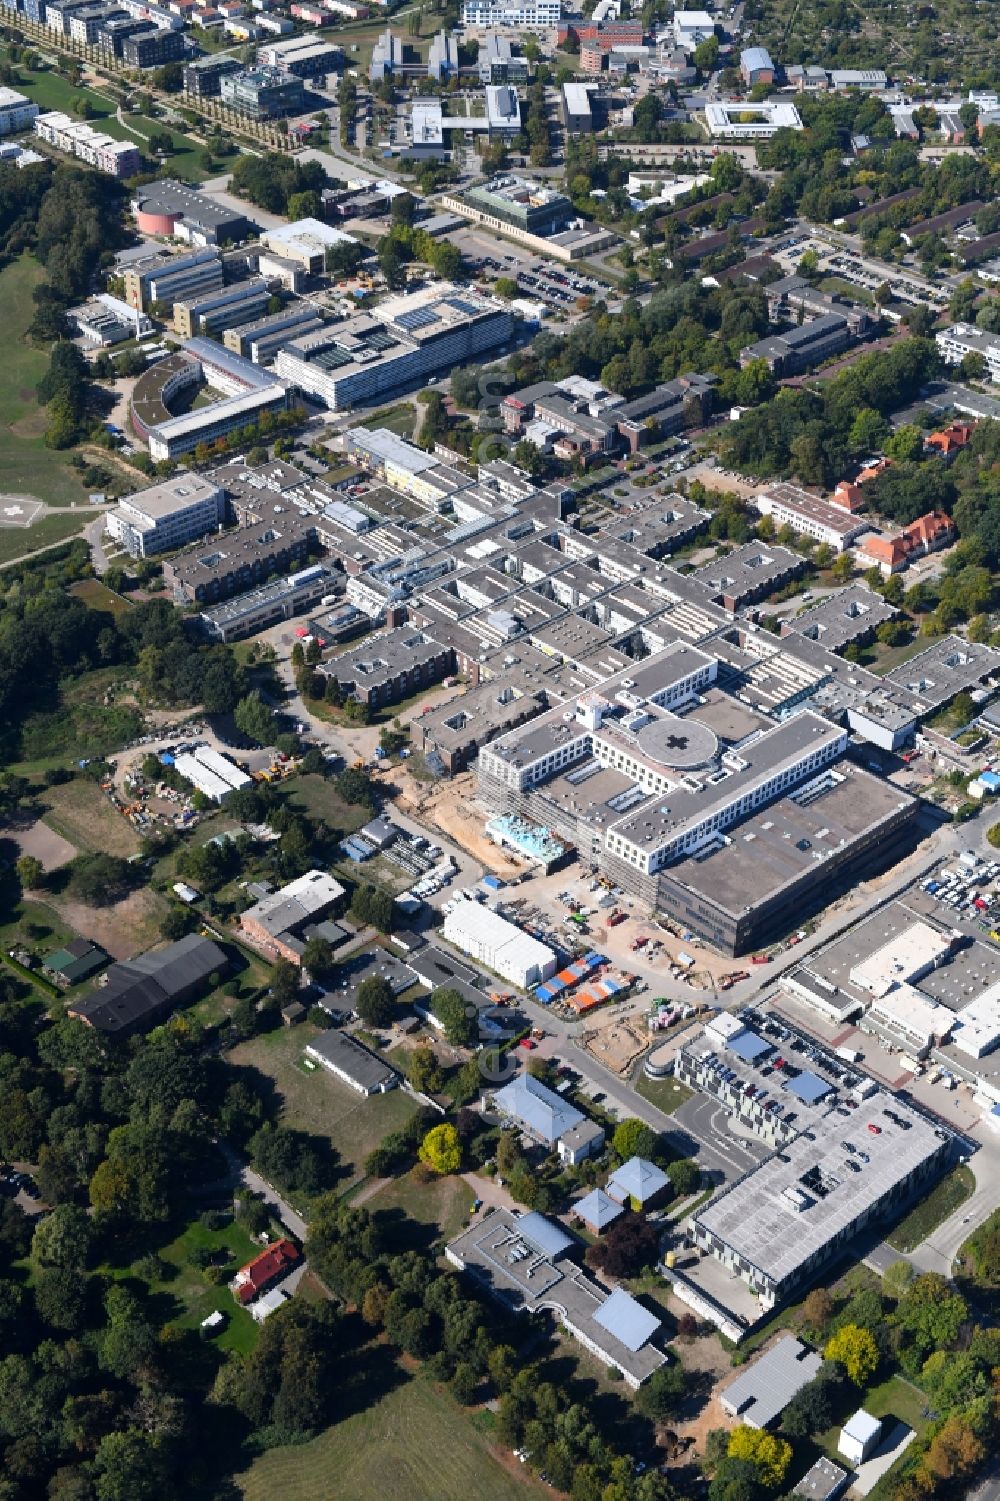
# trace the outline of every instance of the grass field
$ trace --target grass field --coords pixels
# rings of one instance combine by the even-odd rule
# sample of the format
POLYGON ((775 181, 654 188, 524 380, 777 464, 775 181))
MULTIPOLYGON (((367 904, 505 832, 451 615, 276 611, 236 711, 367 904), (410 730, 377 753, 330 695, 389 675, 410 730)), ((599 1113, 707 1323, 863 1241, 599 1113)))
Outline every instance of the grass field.
POLYGON ((886 1238, 888 1244, 896 1250, 909 1253, 919 1245, 969 1198, 975 1189, 975 1178, 968 1166, 960 1166, 941 1180, 925 1199, 914 1208, 893 1230, 886 1238))
POLYGON ((383 1189, 365 1200, 364 1207, 374 1215, 386 1214, 396 1221, 399 1215, 405 1215, 408 1221, 425 1227, 433 1233, 433 1238, 453 1239, 468 1222, 475 1194, 463 1178, 452 1176, 423 1182, 419 1174, 412 1172, 401 1177, 389 1180, 383 1189))
POLYGON ((481 1422, 423 1376, 402 1377, 401 1382, 374 1404, 354 1413, 309 1444, 273 1451, 261 1457, 236 1481, 246 1501, 317 1501, 334 1495, 340 1501, 469 1501, 523 1501, 523 1497, 552 1494, 531 1476, 507 1472, 495 1458, 481 1422))
POLYGON ((131 136, 142 151, 143 147, 142 136, 147 136, 152 132, 171 135, 172 153, 165 159, 170 175, 187 182, 196 183, 203 181, 212 173, 201 163, 207 149, 183 133, 171 128, 167 122, 160 120, 149 120, 141 116, 126 113, 124 118, 137 134, 131 136))
MULTIPOLYGON (((79 535, 88 521, 93 519, 92 515, 84 514, 82 506, 78 514, 65 513, 43 516, 31 527, 0 527, 0 564, 13 562, 41 549, 68 541, 79 535)), ((0 470, 3 470, 5 437, 0 447, 0 470)), ((32 483, 31 476, 26 476, 24 483, 32 483)), ((72 473, 68 468, 65 472, 68 479, 72 473)))
POLYGON ((41 901, 21 900, 14 909, 6 923, 0 925, 0 943, 4 950, 22 944, 40 953, 46 953, 63 945, 74 936, 72 928, 64 922, 55 908, 41 901))
POLYGON ((224 1349, 249 1351, 256 1342, 258 1327, 248 1312, 237 1305, 227 1285, 213 1286, 201 1269, 188 1260, 195 1249, 207 1249, 215 1254, 217 1263, 233 1271, 259 1253, 260 1247, 243 1227, 234 1221, 218 1231, 209 1231, 196 1219, 176 1238, 155 1252, 163 1264, 163 1274, 151 1279, 142 1278, 135 1263, 111 1270, 116 1279, 140 1279, 156 1303, 159 1318, 186 1329, 197 1328, 201 1321, 218 1309, 226 1314, 226 1326, 212 1342, 224 1349))
MULTIPOLYGON (((42 439, 46 423, 45 411, 36 400, 35 389, 48 367, 48 355, 24 342, 33 314, 32 291, 43 279, 40 265, 25 255, 0 271, 0 327, 5 328, 5 348, 0 377, 0 493, 24 493, 58 506, 87 501, 87 491, 78 476, 67 465, 64 456, 44 446, 42 439)), ((89 507, 78 517, 50 517, 28 530, 0 528, 0 561, 22 556, 24 552, 64 539, 82 528, 91 511, 89 507)))
POLYGON ((390 1132, 401 1128, 416 1111, 416 1103, 402 1090, 364 1098, 322 1068, 312 1072, 302 1069, 301 1058, 305 1043, 318 1032, 308 1023, 295 1028, 264 1034, 238 1046, 227 1056, 234 1064, 254 1066, 273 1081, 282 1101, 282 1123, 327 1138, 338 1155, 345 1173, 337 1187, 343 1190, 363 1175, 364 1157, 390 1132))
POLYGON ((639 1094, 666 1114, 672 1114, 692 1096, 693 1091, 684 1084, 669 1077, 661 1079, 651 1079, 641 1070, 634 1081, 634 1086, 639 1094))
POLYGON ((320 820, 336 831, 347 833, 355 832, 369 820, 369 811, 361 805, 346 803, 337 793, 333 782, 317 774, 308 774, 294 778, 287 783, 290 804, 310 817, 320 820))
POLYGON ((81 778, 46 790, 44 822, 79 849, 97 851, 126 858, 139 851, 140 839, 133 825, 118 812, 95 782, 81 778))
POLYGON ((360 425, 370 430, 384 427, 405 438, 412 436, 416 418, 416 413, 413 406, 405 402, 376 413, 364 419, 360 425))
POLYGON ((81 599, 91 608, 107 612, 117 616, 125 613, 132 607, 130 601, 115 593, 98 580, 93 578, 80 581, 70 586, 69 593, 81 599))

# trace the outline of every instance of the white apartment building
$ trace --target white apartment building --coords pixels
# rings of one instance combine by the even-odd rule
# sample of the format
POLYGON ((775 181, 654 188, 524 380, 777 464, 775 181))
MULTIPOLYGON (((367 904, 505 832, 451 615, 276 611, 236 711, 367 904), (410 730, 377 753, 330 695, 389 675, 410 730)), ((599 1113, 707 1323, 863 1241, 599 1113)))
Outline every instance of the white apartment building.
POLYGON ((986 362, 990 378, 995 382, 1000 382, 1000 336, 985 331, 967 323, 957 323, 935 334, 935 340, 946 363, 953 366, 960 364, 965 355, 971 353, 980 354, 986 362))
POLYGON ((132 557, 144 557, 178 548, 213 531, 225 518, 225 494, 221 487, 198 475, 186 473, 121 499, 117 508, 106 516, 106 528, 109 534, 123 545, 132 557))
POLYGON ((39 114, 38 105, 19 92, 3 86, 0 90, 0 136, 11 134, 29 128, 39 114))
POLYGON ((34 121, 35 131, 40 138, 55 147, 116 178, 128 178, 139 172, 141 165, 141 157, 137 146, 105 135, 61 112, 49 112, 36 116, 34 121))
POLYGON ((838 553, 845 551, 870 525, 866 519, 843 511, 796 485, 782 482, 774 485, 754 497, 753 503, 761 514, 770 516, 776 527, 790 526, 796 533, 810 537, 820 543, 826 544, 838 553))

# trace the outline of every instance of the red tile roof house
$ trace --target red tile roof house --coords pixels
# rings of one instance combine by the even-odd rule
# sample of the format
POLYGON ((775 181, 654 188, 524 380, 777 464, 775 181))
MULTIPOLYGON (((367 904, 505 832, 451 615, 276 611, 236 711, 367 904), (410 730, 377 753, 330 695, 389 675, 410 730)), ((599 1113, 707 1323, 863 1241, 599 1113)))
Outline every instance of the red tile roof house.
POLYGON ((255 1298, 293 1270, 302 1260, 301 1253, 289 1239, 282 1239, 267 1248, 238 1271, 231 1285, 236 1301, 244 1307, 253 1302, 255 1298))

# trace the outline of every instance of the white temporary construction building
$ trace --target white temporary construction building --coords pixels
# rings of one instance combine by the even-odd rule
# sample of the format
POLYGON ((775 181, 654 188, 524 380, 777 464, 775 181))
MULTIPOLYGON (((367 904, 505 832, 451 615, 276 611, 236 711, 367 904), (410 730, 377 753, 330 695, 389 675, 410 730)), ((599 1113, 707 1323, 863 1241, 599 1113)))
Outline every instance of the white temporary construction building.
POLYGON ((491 910, 474 901, 459 901, 446 916, 443 932, 446 939, 508 981, 522 989, 543 980, 555 972, 557 960, 552 950, 491 910))

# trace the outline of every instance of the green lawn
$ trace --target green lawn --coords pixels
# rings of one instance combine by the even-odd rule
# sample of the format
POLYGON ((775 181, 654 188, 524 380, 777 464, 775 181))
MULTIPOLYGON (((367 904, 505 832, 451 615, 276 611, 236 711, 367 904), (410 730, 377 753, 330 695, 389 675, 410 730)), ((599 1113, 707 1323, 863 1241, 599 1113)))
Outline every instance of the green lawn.
POLYGON ((439 1234, 446 1240, 454 1238, 469 1221, 475 1194, 463 1178, 452 1176, 425 1182, 417 1169, 403 1176, 390 1180, 380 1192, 365 1200, 364 1207, 372 1214, 389 1214, 394 1221, 399 1214, 406 1216, 407 1220, 439 1234))
POLYGON ((927 1426, 928 1420, 922 1416, 923 1410, 927 1405, 926 1395, 904 1377, 896 1374, 866 1393, 863 1404, 866 1411, 877 1417, 892 1416, 904 1422, 920 1435, 927 1426))
POLYGON ((0 944, 4 951, 21 944, 40 955, 62 946, 75 935, 73 929, 64 922, 56 910, 45 902, 28 900, 21 900, 12 910, 7 920, 0 927, 0 944))
POLYGON ((961 1165, 941 1180, 936 1186, 893 1230, 886 1238, 888 1244, 896 1250, 909 1253, 919 1245, 969 1198, 975 1189, 975 1178, 970 1168, 961 1165))
POLYGON ((413 432, 416 416, 415 409, 410 403, 404 402, 389 408, 381 410, 362 420, 360 425, 366 429, 373 430, 384 427, 405 438, 409 438, 413 432))
POLYGON ((124 118, 133 128, 135 133, 123 132, 125 136, 134 140, 141 150, 145 150, 142 137, 154 132, 158 134, 170 134, 173 153, 167 157, 166 162, 170 175, 187 182, 199 183, 212 174, 202 163, 202 158, 208 149, 187 135, 170 127, 166 121, 148 119, 142 116, 126 113, 124 118))
POLYGON ((418 1108, 414 1099, 399 1089, 365 1099, 324 1069, 304 1070, 301 1059, 306 1042, 318 1032, 309 1022, 296 1027, 267 1033, 237 1046, 228 1056, 230 1061, 241 1066, 252 1065, 273 1081, 282 1102, 281 1120, 284 1124, 327 1138, 337 1153, 344 1173, 337 1187, 344 1191, 364 1174, 364 1158, 388 1133, 402 1128, 418 1108))
POLYGON ((126 613, 132 606, 130 601, 110 589, 96 578, 90 578, 69 586, 69 593, 81 599, 92 609, 104 611, 116 616, 126 613))
POLYGON ((25 336, 33 314, 32 291, 44 279, 40 265, 30 257, 23 256, 0 271, 0 324, 5 330, 4 358, 0 370, 0 493, 24 493, 61 507, 84 502, 80 517, 51 517, 28 529, 0 528, 0 562, 21 556, 27 551, 59 541, 81 530, 93 513, 86 504, 87 490, 78 476, 68 467, 65 455, 44 447, 45 411, 36 400, 35 389, 48 367, 48 354, 25 343, 25 336))
POLYGON ((258 1459, 236 1482, 245 1501, 318 1501, 335 1495, 338 1501, 466 1501, 522 1501, 526 1496, 550 1494, 537 1480, 502 1467, 491 1446, 486 1416, 469 1413, 422 1375, 409 1376, 399 1371, 399 1383, 378 1400, 364 1406, 308 1444, 273 1450, 258 1459))
POLYGON ((169 1322, 185 1329, 197 1328, 204 1319, 217 1309, 226 1313, 225 1329, 212 1342, 223 1348, 248 1352, 256 1342, 258 1327, 248 1312, 237 1305, 227 1285, 213 1286, 203 1271, 188 1260, 194 1248, 205 1248, 215 1253, 218 1265, 226 1267, 230 1275, 261 1251, 261 1247, 242 1226, 234 1221, 217 1231, 209 1231, 196 1218, 176 1238, 155 1252, 164 1265, 163 1275, 148 1280, 141 1277, 136 1263, 112 1268, 112 1275, 119 1279, 131 1278, 141 1280, 157 1303, 162 1322, 169 1322))
POLYGON ((117 139, 131 139, 128 132, 122 129, 115 118, 115 103, 108 97, 89 88, 75 87, 59 74, 48 69, 30 70, 20 63, 16 65, 16 88, 38 104, 43 111, 62 111, 76 117, 76 106, 82 98, 90 105, 90 119, 92 123, 100 122, 100 128, 117 139))
POLYGON ((689 1087, 671 1077, 660 1079, 651 1079, 641 1069, 634 1082, 634 1087, 639 1094, 666 1114, 672 1114, 692 1096, 693 1092, 689 1087))
POLYGON ((355 832, 369 821, 369 811, 365 806, 348 803, 338 795, 333 781, 317 774, 308 774, 295 777, 285 784, 288 791, 290 804, 311 817, 320 820, 334 830, 345 834, 355 832))
MULTIPOLYGON (((0 563, 13 562, 41 549, 68 541, 79 535, 95 513, 87 513, 82 505, 76 514, 52 514, 42 517, 30 527, 0 527, 0 563)), ((18 493, 23 485, 25 493, 35 493, 39 499, 48 499, 50 494, 42 495, 26 489, 33 482, 36 471, 33 462, 31 470, 18 471, 21 478, 9 478, 4 487, 8 492, 18 493)), ((0 473, 5 469, 5 460, 12 457, 5 452, 8 439, 5 435, 0 447, 0 473)), ((53 481, 57 487, 61 487, 63 478, 72 483, 73 472, 67 468, 53 481)))

